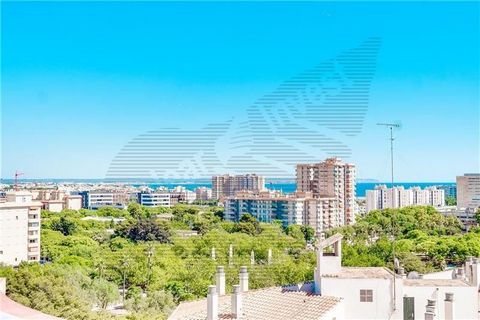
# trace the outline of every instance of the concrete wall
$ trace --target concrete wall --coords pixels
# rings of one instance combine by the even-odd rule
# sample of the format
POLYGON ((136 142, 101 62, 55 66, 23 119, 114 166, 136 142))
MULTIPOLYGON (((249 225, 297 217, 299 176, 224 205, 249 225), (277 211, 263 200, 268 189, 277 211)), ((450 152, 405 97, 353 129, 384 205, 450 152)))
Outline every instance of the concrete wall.
POLYGON ((389 319, 392 312, 392 307, 390 302, 392 297, 392 288, 390 279, 346 279, 322 277, 321 287, 322 295, 334 296, 344 298, 345 307, 345 315, 344 319, 389 319), (369 289, 373 290, 373 302, 360 302, 360 289, 369 289))

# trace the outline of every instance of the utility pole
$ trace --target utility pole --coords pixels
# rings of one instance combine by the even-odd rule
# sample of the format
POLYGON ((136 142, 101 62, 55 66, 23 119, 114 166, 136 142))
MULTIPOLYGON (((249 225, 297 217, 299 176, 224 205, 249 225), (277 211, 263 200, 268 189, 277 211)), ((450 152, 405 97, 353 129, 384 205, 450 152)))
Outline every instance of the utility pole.
MULTIPOLYGON (((393 284, 393 311, 395 311, 397 302, 396 299, 396 269, 395 271, 396 259, 395 245, 396 237, 396 218, 395 209, 392 212, 392 234, 393 238, 392 247, 393 273, 394 271, 393 284)), ((391 173, 391 177, 392 199, 394 196, 393 192, 394 184, 394 152, 393 141, 394 143, 393 130, 395 128, 399 128, 400 126, 399 124, 387 123, 377 123, 377 125, 387 127, 390 132, 390 147, 391 173)))

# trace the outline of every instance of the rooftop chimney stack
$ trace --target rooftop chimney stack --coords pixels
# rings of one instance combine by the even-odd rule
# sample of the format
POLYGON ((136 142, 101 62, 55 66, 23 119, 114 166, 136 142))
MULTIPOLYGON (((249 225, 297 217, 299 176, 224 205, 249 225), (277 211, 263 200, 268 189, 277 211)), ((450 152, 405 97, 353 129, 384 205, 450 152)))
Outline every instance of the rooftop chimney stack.
POLYGON ((425 320, 434 320, 435 318, 435 309, 436 301, 431 299, 428 299, 427 302, 425 316, 425 320))
POLYGON ((218 320, 218 295, 216 291, 216 286, 212 285, 211 284, 208 288, 207 301, 207 320, 218 320))
POLYGON ((240 319, 241 318, 242 300, 242 291, 240 285, 233 285, 233 292, 231 298, 231 305, 232 309, 231 311, 233 315, 236 319, 240 319))
POLYGON ((249 279, 248 274, 247 267, 245 266, 241 266, 240 270, 239 279, 240 284, 240 288, 242 292, 246 292, 250 289, 249 288, 248 281, 249 283, 248 277, 249 279))
POLYGON ((221 296, 224 295, 225 295, 225 274, 224 267, 222 266, 217 266, 216 281, 216 288, 217 294, 221 296))
POLYGON ((453 320, 455 319, 454 312, 454 294, 449 292, 448 292, 446 293, 445 294, 445 301, 444 299, 445 307, 445 317, 444 315, 445 320, 453 320))

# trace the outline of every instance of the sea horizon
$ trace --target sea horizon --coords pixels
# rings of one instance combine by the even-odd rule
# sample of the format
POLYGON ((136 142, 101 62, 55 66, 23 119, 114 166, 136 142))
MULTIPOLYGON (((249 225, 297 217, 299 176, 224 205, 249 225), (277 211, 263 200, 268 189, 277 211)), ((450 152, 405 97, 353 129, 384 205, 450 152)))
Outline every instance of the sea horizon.
MULTIPOLYGON (((45 178, 41 179, 19 179, 17 183, 32 183, 73 184, 77 183, 94 184, 123 184, 135 187, 145 186, 154 189, 164 187, 171 189, 180 186, 184 187, 188 190, 193 191, 199 187, 206 187, 211 188, 212 184, 210 179, 126 179, 119 180, 105 179, 50 179, 45 178)), ((266 188, 274 190, 279 190, 285 193, 293 193, 296 189, 295 179, 266 178, 266 188)), ((356 183, 356 197, 364 197, 367 190, 371 190, 380 185, 384 185, 391 186, 391 182, 379 181, 372 179, 358 179, 356 183)), ((456 185, 456 182, 415 182, 417 181, 403 182, 394 182, 394 186, 403 186, 404 188, 417 187, 425 188, 430 186, 449 185, 456 185)), ((15 184, 14 179, 1 179, 0 183, 7 184, 15 184)))

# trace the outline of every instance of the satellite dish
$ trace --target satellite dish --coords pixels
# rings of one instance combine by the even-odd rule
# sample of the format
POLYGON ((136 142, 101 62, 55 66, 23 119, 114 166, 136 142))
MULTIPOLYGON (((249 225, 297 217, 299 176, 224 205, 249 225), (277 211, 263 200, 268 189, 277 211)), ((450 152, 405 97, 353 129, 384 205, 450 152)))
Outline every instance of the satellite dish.
POLYGON ((409 273, 408 272, 407 279, 419 279, 421 278, 419 274, 417 273, 419 272, 413 271, 409 273))

